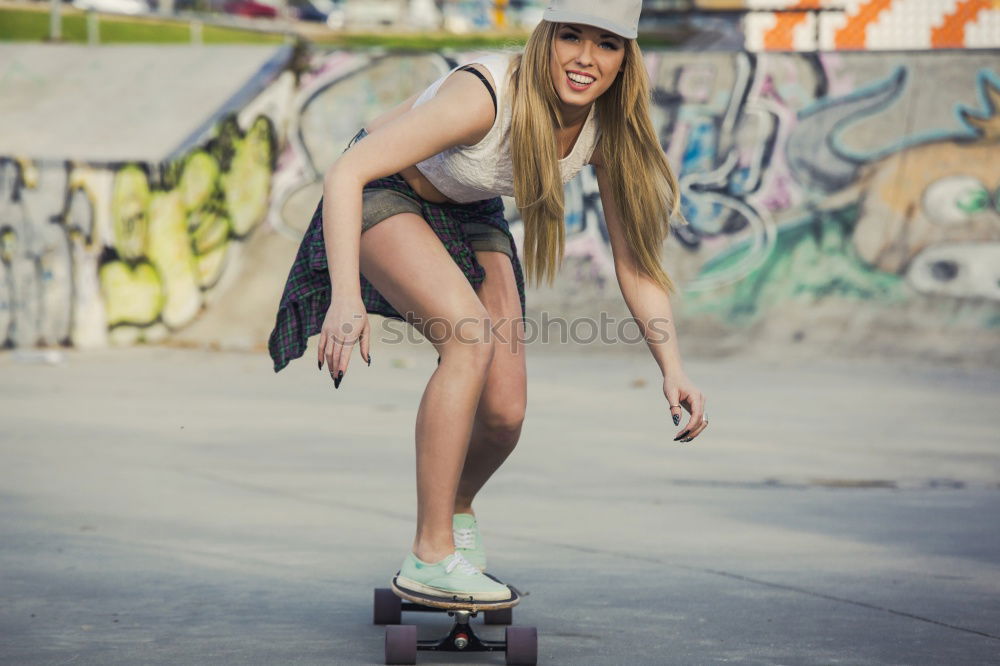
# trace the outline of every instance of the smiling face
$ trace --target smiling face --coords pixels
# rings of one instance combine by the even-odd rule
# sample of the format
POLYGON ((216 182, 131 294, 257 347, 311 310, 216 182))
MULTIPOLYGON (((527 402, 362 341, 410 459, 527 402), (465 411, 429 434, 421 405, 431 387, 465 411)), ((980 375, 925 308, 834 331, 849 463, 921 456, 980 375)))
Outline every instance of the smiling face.
POLYGON ((574 107, 587 107, 610 88, 623 66, 625 54, 625 39, 604 29, 588 25, 568 24, 558 24, 552 48, 551 73, 554 87, 563 104, 574 107))

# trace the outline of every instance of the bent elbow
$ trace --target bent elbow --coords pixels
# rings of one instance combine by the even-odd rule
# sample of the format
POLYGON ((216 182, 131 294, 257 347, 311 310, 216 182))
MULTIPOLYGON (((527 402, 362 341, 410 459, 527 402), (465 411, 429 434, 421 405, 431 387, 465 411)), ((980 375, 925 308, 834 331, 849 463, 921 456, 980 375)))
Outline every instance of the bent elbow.
POLYGON ((337 159, 333 164, 328 167, 323 175, 324 189, 332 189, 335 185, 343 182, 348 172, 347 172, 341 159, 337 159))
POLYGON ((368 173, 365 163, 359 160, 349 152, 340 155, 326 170, 324 174, 324 184, 330 185, 335 183, 339 186, 344 185, 353 185, 357 184, 360 189, 371 178, 364 178, 368 173))

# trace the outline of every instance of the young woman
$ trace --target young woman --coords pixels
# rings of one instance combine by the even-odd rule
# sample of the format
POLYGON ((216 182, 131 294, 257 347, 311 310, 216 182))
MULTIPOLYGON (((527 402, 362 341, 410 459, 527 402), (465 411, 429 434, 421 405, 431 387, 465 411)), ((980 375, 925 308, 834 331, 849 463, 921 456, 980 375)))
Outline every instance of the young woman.
POLYGON ((356 343, 364 360, 371 365, 369 312, 405 319, 436 347, 440 359, 422 397, 416 422, 417 526, 412 549, 403 562, 397 583, 412 591, 447 597, 458 594, 485 601, 509 598, 509 590, 483 574, 487 563, 472 506, 474 497, 512 451, 518 441, 526 403, 526 380, 523 347, 524 286, 521 267, 499 195, 514 196, 525 225, 524 251, 529 279, 551 283, 564 253, 563 185, 588 163, 595 167, 618 280, 625 300, 664 376, 663 387, 675 427, 685 406, 691 417, 675 440, 690 442, 706 428, 705 398, 682 370, 668 295, 675 288, 658 261, 671 216, 678 215, 678 188, 649 119, 649 84, 635 36, 641 2, 629 0, 568 0, 552 2, 521 53, 488 56, 453 71, 363 128, 324 177, 324 195, 294 262, 269 345, 276 372, 305 351, 307 337, 319 332, 318 366, 325 364, 339 389, 356 343))

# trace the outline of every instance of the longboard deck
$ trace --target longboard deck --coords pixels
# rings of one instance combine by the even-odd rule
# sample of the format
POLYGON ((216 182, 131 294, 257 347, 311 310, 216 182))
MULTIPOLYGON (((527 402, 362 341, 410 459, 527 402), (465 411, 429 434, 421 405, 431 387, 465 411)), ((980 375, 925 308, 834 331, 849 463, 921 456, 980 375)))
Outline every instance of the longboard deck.
MULTIPOLYGON (((516 589, 508 585, 511 592, 511 599, 499 601, 474 601, 470 599, 463 599, 456 597, 450 600, 417 592, 401 587, 397 584, 397 578, 395 575, 391 582, 391 590, 402 599, 421 605, 448 610, 463 610, 475 613, 480 611, 499 610, 513 607, 520 602, 521 596, 516 589)), ((494 577, 490 576, 495 582, 503 583, 494 577)))

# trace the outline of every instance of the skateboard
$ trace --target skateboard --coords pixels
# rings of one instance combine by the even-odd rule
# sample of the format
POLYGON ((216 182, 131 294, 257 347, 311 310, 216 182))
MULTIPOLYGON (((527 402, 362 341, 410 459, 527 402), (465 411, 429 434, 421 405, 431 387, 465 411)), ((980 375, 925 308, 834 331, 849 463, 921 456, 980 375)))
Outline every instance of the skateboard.
MULTIPOLYGON (((375 588, 373 624, 385 625, 385 664, 416 664, 417 650, 467 652, 505 652, 506 664, 532 666, 537 663, 537 630, 533 627, 512 627, 513 607, 519 603, 523 595, 510 584, 511 598, 503 601, 476 602, 469 598, 464 600, 456 596, 449 600, 422 594, 399 587, 395 576, 389 588, 375 588), (436 640, 417 640, 417 626, 402 624, 401 615, 403 610, 421 612, 445 612, 455 619, 451 631, 445 636, 436 640), (506 625, 504 641, 481 640, 473 631, 470 620, 483 613, 484 625, 506 625)), ((504 584, 489 574, 485 574, 497 582, 504 584)))

